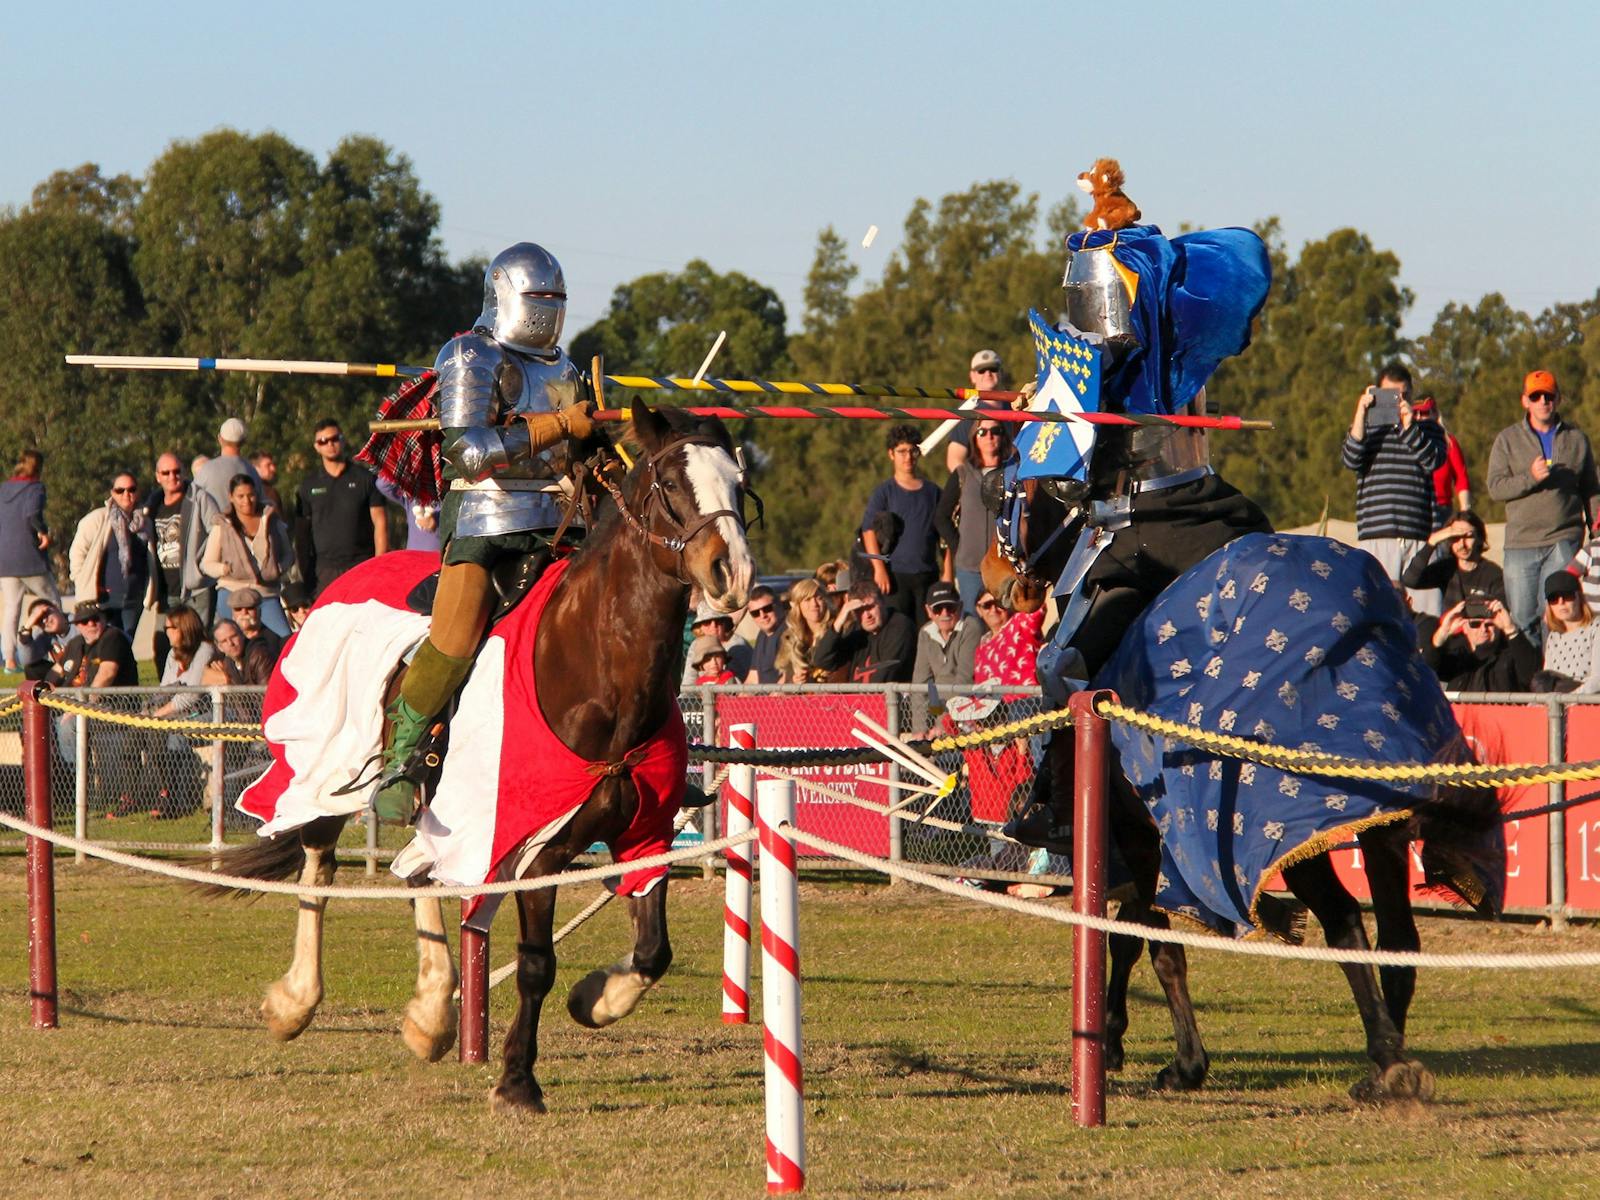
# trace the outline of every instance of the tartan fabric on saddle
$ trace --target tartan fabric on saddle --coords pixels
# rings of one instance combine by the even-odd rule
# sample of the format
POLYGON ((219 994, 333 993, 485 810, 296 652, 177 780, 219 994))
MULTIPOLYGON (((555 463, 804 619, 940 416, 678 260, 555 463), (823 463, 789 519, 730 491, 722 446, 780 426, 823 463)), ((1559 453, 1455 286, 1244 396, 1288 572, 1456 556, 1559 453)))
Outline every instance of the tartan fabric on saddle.
MULTIPOLYGON (((424 504, 440 503, 443 493, 442 466, 442 435, 439 429, 373 433, 356 456, 357 461, 373 469, 380 479, 388 482, 406 499, 424 504)), ((378 409, 376 420, 427 419, 437 416, 438 373, 431 370, 404 382, 399 389, 384 399, 378 409)))

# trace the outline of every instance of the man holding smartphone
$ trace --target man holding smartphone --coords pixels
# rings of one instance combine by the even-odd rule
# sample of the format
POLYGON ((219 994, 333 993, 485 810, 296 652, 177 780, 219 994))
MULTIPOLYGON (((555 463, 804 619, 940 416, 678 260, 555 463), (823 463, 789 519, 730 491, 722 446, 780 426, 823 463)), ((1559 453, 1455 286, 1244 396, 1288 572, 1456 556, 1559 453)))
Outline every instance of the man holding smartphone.
POLYGON ((1565 568, 1575 555, 1595 515, 1600 486, 1590 443, 1583 431, 1563 421, 1559 414, 1561 396, 1554 373, 1540 368, 1526 375, 1521 402, 1525 418, 1499 432, 1492 447, 1487 476, 1489 494, 1506 505, 1504 568, 1506 592, 1513 620, 1536 645, 1542 642, 1540 583, 1552 572, 1565 568))
MULTIPOLYGON (((1412 382, 1410 372, 1398 362, 1384 366, 1374 386, 1366 388, 1356 402, 1352 423, 1342 449, 1342 464, 1357 474, 1356 514, 1359 545, 1378 559, 1397 587, 1407 564, 1432 533, 1433 473, 1446 459, 1443 432, 1436 422, 1418 420, 1410 405, 1412 382)), ((1413 612, 1438 615, 1441 606, 1439 591, 1406 590, 1413 612)))

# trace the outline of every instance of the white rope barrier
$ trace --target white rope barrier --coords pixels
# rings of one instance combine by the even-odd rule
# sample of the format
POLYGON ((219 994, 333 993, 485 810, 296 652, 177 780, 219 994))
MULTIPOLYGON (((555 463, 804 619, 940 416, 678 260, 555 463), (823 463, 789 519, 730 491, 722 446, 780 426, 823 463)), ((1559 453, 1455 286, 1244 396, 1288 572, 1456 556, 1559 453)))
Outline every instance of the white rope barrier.
POLYGON ((117 852, 86 840, 54 832, 0 812, 0 823, 27 835, 125 867, 205 885, 274 894, 334 899, 377 899, 460 898, 481 895, 502 895, 604 879, 705 857, 754 839, 755 833, 719 839, 677 851, 539 878, 470 885, 439 885, 423 887, 385 886, 320 886, 252 879, 170 864, 117 852))
POLYGON ((1450 954, 1372 950, 1362 951, 1288 945, 1260 940, 1241 941, 1211 934, 1155 929, 1145 925, 1089 916, 1001 894, 975 890, 927 873, 866 854, 816 835, 792 828, 788 832, 800 842, 874 870, 951 895, 996 907, 1069 925, 1081 925, 1111 934, 1123 934, 1154 941, 1260 957, 1336 963, 1358 963, 1386 966, 1528 970, 1600 966, 1600 951, 1529 954, 1450 954))
MULTIPOLYGON (((1167 943, 1257 957, 1439 969, 1529 970, 1600 966, 1600 951, 1533 954, 1449 954, 1372 950, 1362 951, 1286 945, 1268 941, 1227 939, 1219 935, 1155 929, 1145 925, 1087 916, 1007 895, 977 890, 931 874, 878 858, 795 828, 792 835, 801 842, 858 865, 964 899, 1061 923, 1167 943)), ((27 835, 119 865, 200 884, 273 894, 341 899, 406 899, 506 894, 602 879, 704 857, 756 839, 754 831, 659 855, 534 879, 466 886, 378 887, 315 886, 229 876, 125 854, 0 813, 0 823, 27 835)))

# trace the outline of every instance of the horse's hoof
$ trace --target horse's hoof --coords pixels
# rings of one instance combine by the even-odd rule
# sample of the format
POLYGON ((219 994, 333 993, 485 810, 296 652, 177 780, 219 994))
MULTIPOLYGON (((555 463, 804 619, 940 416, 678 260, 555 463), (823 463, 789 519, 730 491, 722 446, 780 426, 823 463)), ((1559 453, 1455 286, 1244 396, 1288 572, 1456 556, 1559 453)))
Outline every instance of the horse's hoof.
POLYGON ((453 1004, 446 1004, 441 1012, 430 1015, 423 1012, 420 1004, 414 998, 407 1006, 402 1023, 402 1037, 408 1049, 419 1058, 430 1063, 439 1061, 455 1045, 458 1023, 457 1010, 453 1004))
POLYGON ((1209 1056, 1203 1058, 1197 1071, 1184 1072, 1176 1063, 1170 1064, 1159 1071, 1155 1079, 1156 1090, 1169 1091, 1195 1091, 1201 1089, 1208 1074, 1209 1066, 1209 1056))
POLYGON ((1380 1071, 1376 1067, 1370 1076, 1354 1085, 1350 1091, 1352 1098, 1365 1103, 1379 1103, 1393 1101, 1431 1101, 1435 1090, 1435 1079, 1431 1071, 1415 1060, 1401 1060, 1380 1071))
POLYGON ((261 1015, 271 1036, 281 1041, 289 1041, 299 1036, 310 1024, 316 1012, 317 1002, 313 1001, 309 1005, 291 998, 283 988, 280 981, 270 988, 260 1008, 261 1015))
POLYGON ((1120 1072, 1124 1065, 1124 1053, 1121 1047, 1114 1047, 1107 1045, 1104 1056, 1104 1067, 1109 1072, 1120 1072))
POLYGON ((511 1086, 501 1083, 491 1091, 489 1099, 490 1111, 495 1115, 518 1116, 544 1115, 547 1110, 542 1098, 542 1093, 536 1084, 529 1086, 511 1086))
POLYGON ((583 1026, 596 1029, 606 1027, 632 1012, 639 1000, 654 982, 640 973, 621 965, 610 968, 595 970, 573 985, 569 992, 567 1003, 569 1013, 576 1022, 583 1026))

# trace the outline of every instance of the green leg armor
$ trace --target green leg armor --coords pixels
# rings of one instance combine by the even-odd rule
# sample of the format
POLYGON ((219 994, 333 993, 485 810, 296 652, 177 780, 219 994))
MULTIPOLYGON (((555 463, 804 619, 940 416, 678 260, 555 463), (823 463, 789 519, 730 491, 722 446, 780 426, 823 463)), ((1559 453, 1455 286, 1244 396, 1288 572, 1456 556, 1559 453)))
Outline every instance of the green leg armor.
POLYGON ((472 656, 457 658, 442 654, 429 640, 420 647, 409 666, 398 696, 385 710, 392 727, 391 741, 384 753, 384 776, 372 806, 381 820, 399 824, 408 823, 416 813, 419 788, 417 782, 418 748, 432 721, 471 670, 472 656))

